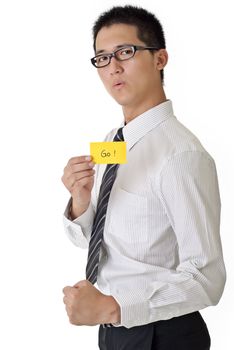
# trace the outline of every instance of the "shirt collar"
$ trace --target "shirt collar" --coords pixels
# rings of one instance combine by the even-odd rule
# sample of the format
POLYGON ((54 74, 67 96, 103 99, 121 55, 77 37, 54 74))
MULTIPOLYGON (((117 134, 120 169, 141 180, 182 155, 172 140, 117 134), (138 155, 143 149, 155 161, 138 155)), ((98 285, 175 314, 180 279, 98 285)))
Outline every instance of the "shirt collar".
POLYGON ((149 110, 138 116, 134 119, 124 126, 124 122, 120 125, 123 126, 123 131, 124 139, 127 143, 127 150, 130 150, 134 145, 138 141, 149 132, 156 127, 162 122, 170 117, 174 116, 172 104, 171 100, 168 100, 154 107, 149 110))

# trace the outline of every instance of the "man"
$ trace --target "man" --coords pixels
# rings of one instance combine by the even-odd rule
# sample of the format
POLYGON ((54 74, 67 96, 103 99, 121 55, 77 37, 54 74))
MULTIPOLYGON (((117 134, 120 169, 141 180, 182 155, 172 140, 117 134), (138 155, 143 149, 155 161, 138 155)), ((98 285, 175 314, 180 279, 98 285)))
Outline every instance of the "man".
POLYGON ((127 163, 119 165, 99 165, 95 168, 90 156, 80 156, 70 159, 64 170, 62 181, 72 195, 65 213, 64 222, 68 236, 77 246, 89 249, 86 271, 86 279, 73 286, 64 288, 64 302, 71 323, 77 325, 99 325, 99 349, 184 350, 206 350, 210 348, 210 337, 205 323, 198 310, 217 304, 222 294, 225 282, 225 270, 219 233, 220 201, 215 163, 196 137, 178 121, 173 112, 171 101, 167 99, 163 87, 164 69, 168 60, 163 29, 154 15, 143 9, 130 6, 112 8, 98 18, 93 29, 95 57, 91 60, 108 92, 122 106, 124 121, 119 129, 112 130, 106 137, 105 141, 125 141, 127 145, 127 163), (94 286, 96 280, 99 290, 94 286))

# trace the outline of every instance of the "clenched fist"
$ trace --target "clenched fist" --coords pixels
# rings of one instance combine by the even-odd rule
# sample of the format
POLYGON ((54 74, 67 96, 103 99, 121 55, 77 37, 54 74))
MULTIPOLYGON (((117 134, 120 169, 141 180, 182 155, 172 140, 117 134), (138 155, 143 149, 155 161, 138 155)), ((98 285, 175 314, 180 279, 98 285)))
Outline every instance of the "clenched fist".
POLYGON ((64 297, 63 299, 69 319, 70 323, 74 325, 87 325, 91 326, 99 324, 110 323, 115 323, 120 321, 120 307, 116 300, 111 296, 106 295, 102 293, 87 280, 82 280, 74 285, 73 287, 67 286, 63 289, 64 297))

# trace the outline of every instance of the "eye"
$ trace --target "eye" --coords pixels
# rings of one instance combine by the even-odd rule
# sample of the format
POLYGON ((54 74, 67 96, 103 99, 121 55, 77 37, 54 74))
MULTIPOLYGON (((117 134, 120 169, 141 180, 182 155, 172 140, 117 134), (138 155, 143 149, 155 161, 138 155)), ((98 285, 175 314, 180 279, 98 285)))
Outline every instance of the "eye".
POLYGON ((122 56, 128 55, 132 54, 132 49, 130 48, 125 48, 121 50, 120 53, 122 56))
POLYGON ((108 59, 109 59, 107 55, 102 55, 100 56, 96 56, 95 58, 95 62, 97 66, 105 64, 107 61, 108 63, 108 59))
POLYGON ((116 54, 119 60, 125 60, 131 58, 134 54, 133 48, 131 47, 124 47, 120 49, 116 52, 116 54))

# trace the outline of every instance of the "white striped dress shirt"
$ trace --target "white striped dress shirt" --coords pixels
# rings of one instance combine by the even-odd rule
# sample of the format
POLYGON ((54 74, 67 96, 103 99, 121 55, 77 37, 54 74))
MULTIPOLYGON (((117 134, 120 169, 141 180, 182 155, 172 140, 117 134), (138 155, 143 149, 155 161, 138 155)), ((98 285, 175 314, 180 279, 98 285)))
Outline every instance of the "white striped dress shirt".
MULTIPOLYGON (((122 321, 114 326, 124 326, 128 328, 178 316, 202 309, 208 306, 217 304, 222 294, 226 277, 220 237, 220 199, 216 169, 214 161, 194 135, 174 117, 171 100, 167 101, 149 110, 128 123, 123 129, 124 138, 127 143, 127 163, 120 165, 110 196, 107 211, 97 282, 99 289, 105 294, 113 296, 120 305, 122 321)), ((95 165, 96 173, 91 202, 86 212, 74 221, 68 219, 68 206, 65 212, 64 221, 66 233, 73 243, 82 248, 88 248, 94 214, 103 173, 106 165, 95 165)), ((105 141, 112 141, 117 129, 113 129, 107 136, 105 141)))

